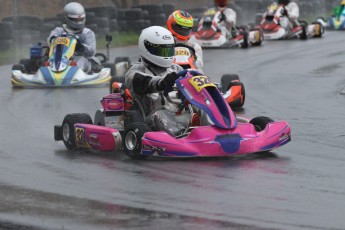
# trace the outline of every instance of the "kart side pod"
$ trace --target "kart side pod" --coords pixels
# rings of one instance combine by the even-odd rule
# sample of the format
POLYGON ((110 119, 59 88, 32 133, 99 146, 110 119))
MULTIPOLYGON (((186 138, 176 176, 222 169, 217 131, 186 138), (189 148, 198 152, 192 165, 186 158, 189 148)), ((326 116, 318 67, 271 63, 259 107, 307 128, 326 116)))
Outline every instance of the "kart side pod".
POLYGON ((103 151, 109 151, 118 150, 121 148, 122 140, 120 132, 114 128, 106 127, 92 124, 92 120, 88 114, 78 113, 66 115, 61 125, 54 125, 54 137, 55 141, 63 141, 67 149, 71 150, 86 149, 91 149, 103 151))

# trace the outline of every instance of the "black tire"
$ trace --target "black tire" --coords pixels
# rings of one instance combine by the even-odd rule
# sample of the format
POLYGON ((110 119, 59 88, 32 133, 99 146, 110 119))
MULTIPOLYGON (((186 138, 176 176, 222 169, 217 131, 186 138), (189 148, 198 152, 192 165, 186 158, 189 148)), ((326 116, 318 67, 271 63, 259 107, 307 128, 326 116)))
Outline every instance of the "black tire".
POLYGON ((144 123, 144 117, 142 113, 137 109, 139 108, 134 108, 133 110, 127 111, 126 110, 125 119, 125 127, 129 126, 131 124, 138 122, 144 123), (137 110, 134 110, 135 109, 137 110))
POLYGON ((303 40, 307 40, 308 38, 307 30, 308 26, 307 22, 303 21, 300 21, 300 23, 302 27, 302 33, 300 35, 300 39, 303 40))
POLYGON ((76 144, 76 137, 75 133, 74 126, 76 123, 89 124, 93 124, 91 118, 89 114, 81 113, 72 113, 74 114, 70 114, 66 115, 62 123, 62 133, 63 141, 65 145, 68 150, 77 150, 78 148, 76 144))
POLYGON ((260 29, 254 29, 251 31, 258 31, 259 32, 260 40, 254 43, 252 43, 252 46, 261 46, 264 38, 263 35, 263 31, 260 29))
POLYGON ((127 156, 134 160, 141 160, 147 158, 147 156, 141 154, 142 146, 142 138, 146 132, 150 131, 150 128, 145 124, 141 122, 135 122, 131 124, 130 124, 126 127, 124 132, 123 135, 123 147, 125 152, 127 156))
POLYGON ((319 29, 320 28, 317 35, 316 35, 313 37, 320 38, 323 36, 324 32, 324 28, 320 22, 312 22, 311 24, 315 25, 319 25, 319 29))
POLYGON ((105 54, 101 53, 97 53, 96 52, 95 57, 97 57, 99 61, 103 64, 105 64, 107 60, 107 58, 105 54))
POLYGON ((224 74, 223 76, 222 74, 221 81, 221 91, 222 93, 226 93, 230 87, 231 86, 231 82, 234 81, 238 80, 238 81, 240 80, 238 75, 236 74, 224 74))
POLYGON ((20 59, 19 64, 23 65, 24 67, 26 73, 30 68, 30 59, 20 59))
POLYGON ((25 69, 24 65, 20 64, 16 64, 12 66, 12 70, 19 70, 23 73, 25 73, 25 69))
POLYGON ((244 49, 249 47, 249 43, 248 39, 249 41, 248 36, 248 32, 246 31, 242 31, 241 34, 243 34, 243 40, 244 40, 242 44, 241 43, 241 48, 245 48, 244 49))
POLYGON ((268 117, 262 116, 258 116, 260 117, 256 117, 251 120, 250 123, 254 125, 256 131, 258 132, 263 131, 266 127, 266 125, 274 121, 274 120, 268 117))

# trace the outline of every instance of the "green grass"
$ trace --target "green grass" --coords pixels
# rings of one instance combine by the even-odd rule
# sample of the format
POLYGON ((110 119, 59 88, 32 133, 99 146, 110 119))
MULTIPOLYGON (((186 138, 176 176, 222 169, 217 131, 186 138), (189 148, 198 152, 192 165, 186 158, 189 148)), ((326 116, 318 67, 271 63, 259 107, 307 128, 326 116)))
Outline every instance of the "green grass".
MULTIPOLYGON (((9 49, 4 51, 0 51, 0 65, 11 64, 19 63, 19 60, 23 58, 29 58, 29 49, 27 48, 17 47, 13 47, 9 49)), ((125 32, 117 33, 119 32, 114 32, 110 35, 112 35, 112 41, 110 45, 110 48, 112 48, 124 46, 137 44, 138 40, 139 34, 134 32, 125 32)), ((97 40, 97 49, 103 49, 106 47, 106 43, 105 36, 100 36, 97 40)))

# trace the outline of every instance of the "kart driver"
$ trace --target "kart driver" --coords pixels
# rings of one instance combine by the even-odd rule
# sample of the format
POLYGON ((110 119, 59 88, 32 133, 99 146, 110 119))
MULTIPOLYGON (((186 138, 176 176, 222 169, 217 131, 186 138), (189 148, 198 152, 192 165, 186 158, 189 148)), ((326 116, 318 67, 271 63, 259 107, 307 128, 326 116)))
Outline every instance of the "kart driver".
POLYGON ((139 101, 147 117, 145 121, 154 131, 163 130, 173 136, 181 134, 187 126, 189 120, 183 116, 176 116, 177 106, 169 101, 164 93, 167 89, 172 89, 176 79, 178 78, 177 73, 184 69, 180 66, 173 63, 175 48, 175 44, 173 36, 169 30, 159 26, 152 26, 142 30, 138 44, 141 58, 139 62, 132 65, 125 75, 126 85, 130 91, 133 98, 139 101))
POLYGON ((189 40, 194 23, 193 18, 188 12, 180 10, 175 10, 169 17, 167 21, 167 27, 169 31, 173 34, 176 44, 181 43, 189 46, 195 49, 195 60, 194 64, 195 66, 198 70, 202 70, 203 64, 203 54, 201 46, 197 43, 189 40))
POLYGON ((280 19, 283 27, 292 29, 293 28, 299 25, 298 19, 299 15, 299 8, 296 2, 290 2, 290 0, 278 0, 278 4, 284 6, 285 10, 283 14, 287 17, 289 21, 286 22, 285 23, 283 18, 280 19))
POLYGON ((91 64, 88 59, 95 55, 96 51, 96 40, 95 33, 84 25, 86 20, 84 7, 80 4, 76 2, 72 2, 67 4, 64 8, 65 19, 65 24, 60 27, 55 28, 50 34, 47 40, 49 45, 54 38, 60 35, 65 33, 77 36, 77 42, 75 50, 74 59, 76 62, 78 67, 82 69, 86 73, 91 70, 91 64))
POLYGON ((220 12, 220 17, 218 22, 218 26, 222 33, 222 34, 228 38, 230 38, 234 37, 232 34, 232 29, 235 28, 236 24, 236 12, 232 9, 227 7, 228 2, 226 1, 228 0, 215 0, 215 6, 220 12))
POLYGON ((337 6, 333 8, 333 12, 335 17, 336 17, 337 21, 338 19, 339 21, 345 7, 345 0, 342 0, 340 4, 340 5, 337 6))

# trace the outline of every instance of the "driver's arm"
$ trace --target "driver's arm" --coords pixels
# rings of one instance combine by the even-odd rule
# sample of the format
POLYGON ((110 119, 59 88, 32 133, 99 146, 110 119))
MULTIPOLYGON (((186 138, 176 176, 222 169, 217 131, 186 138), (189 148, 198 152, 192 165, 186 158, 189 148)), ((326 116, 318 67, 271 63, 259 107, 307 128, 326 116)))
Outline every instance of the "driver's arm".
MULTIPOLYGON (((87 57, 91 57, 95 55, 96 51, 96 38, 94 32, 90 30, 87 30, 85 34, 83 34, 83 40, 82 42, 84 46, 84 50, 82 52, 83 56, 87 57)), ((85 32, 85 29, 84 30, 85 32)))
POLYGON ((64 33, 64 29, 61 27, 56 27, 55 29, 51 31, 51 32, 49 36, 48 35, 47 42, 50 47, 51 41, 52 39, 59 36, 60 35, 64 33))

